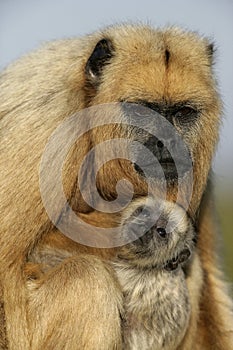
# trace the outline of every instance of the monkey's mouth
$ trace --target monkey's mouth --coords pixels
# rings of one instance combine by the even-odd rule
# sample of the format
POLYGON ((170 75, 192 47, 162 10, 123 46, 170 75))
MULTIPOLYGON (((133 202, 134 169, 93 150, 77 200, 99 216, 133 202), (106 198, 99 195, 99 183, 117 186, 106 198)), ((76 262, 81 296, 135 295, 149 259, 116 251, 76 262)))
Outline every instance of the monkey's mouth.
POLYGON ((157 162, 159 163, 156 167, 154 163, 152 163, 148 162, 140 166, 136 163, 133 164, 134 168, 139 175, 146 178, 147 177, 161 179, 163 178, 168 181, 172 180, 176 180, 180 177, 184 177, 186 173, 188 173, 190 169, 190 165, 180 160, 177 168, 176 164, 173 159, 167 159, 169 160, 164 160, 157 162))
MULTIPOLYGON (((134 168, 139 175, 143 177, 159 178, 160 179, 164 177, 167 180, 174 180, 178 179, 178 174, 175 162, 171 159, 167 161, 160 161, 158 166, 160 167, 159 169, 153 164, 155 163, 146 163, 140 166, 136 163, 134 163, 134 168)), ((183 175, 189 170, 187 170, 183 172, 180 174, 183 175)))
POLYGON ((190 249, 186 248, 180 252, 177 256, 167 261, 163 267, 166 271, 172 271, 177 269, 179 265, 180 265, 184 263, 188 260, 191 255, 191 253, 190 249))
MULTIPOLYGON (((185 248, 182 250, 172 258, 164 262, 166 263, 161 264, 147 263, 142 266, 147 267, 151 269, 162 270, 168 271, 168 272, 177 270, 180 266, 184 265, 188 261, 192 254, 191 249, 187 248, 185 248)), ((136 260, 140 259, 141 263, 144 259, 146 261, 151 258, 154 254, 150 251, 146 250, 142 251, 134 252, 135 254, 136 260)), ((123 258, 120 254, 119 257, 124 259, 125 260, 129 260, 124 256, 123 258)))
MULTIPOLYGON (((149 267, 152 268, 169 271, 173 271, 177 269, 181 264, 181 266, 185 264, 189 259, 192 253, 191 248, 191 247, 186 246, 178 252, 174 253, 172 257, 164 261, 164 263, 159 262, 155 263, 148 264, 149 267)), ((154 261, 155 257, 156 252, 155 252, 153 248, 144 247, 141 249, 135 249, 134 252, 136 259, 142 260, 141 261, 145 260, 145 261, 149 260, 154 261)), ((139 245, 141 244, 136 241, 134 243, 135 245, 139 245)), ((167 250, 165 249, 167 248, 163 247, 161 248, 167 250)))

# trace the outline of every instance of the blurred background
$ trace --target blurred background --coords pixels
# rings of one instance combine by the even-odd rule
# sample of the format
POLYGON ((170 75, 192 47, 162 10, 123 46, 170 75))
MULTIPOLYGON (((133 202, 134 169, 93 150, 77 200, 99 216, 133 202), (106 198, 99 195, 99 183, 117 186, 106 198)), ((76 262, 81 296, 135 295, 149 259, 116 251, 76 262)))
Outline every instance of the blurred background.
POLYGON ((91 32, 103 26, 122 21, 141 21, 155 26, 178 25, 188 29, 196 31, 214 40, 217 49, 215 70, 224 104, 224 113, 219 146, 214 162, 216 202, 219 219, 223 229, 223 241, 222 248, 223 264, 229 281, 233 282, 233 154, 233 31, 233 0, 145 0, 141 1, 129 0, 119 0, 112 2, 108 0, 89 1, 73 0, 0 0, 0 70, 20 56, 37 47, 42 43, 49 40, 83 35, 91 32))

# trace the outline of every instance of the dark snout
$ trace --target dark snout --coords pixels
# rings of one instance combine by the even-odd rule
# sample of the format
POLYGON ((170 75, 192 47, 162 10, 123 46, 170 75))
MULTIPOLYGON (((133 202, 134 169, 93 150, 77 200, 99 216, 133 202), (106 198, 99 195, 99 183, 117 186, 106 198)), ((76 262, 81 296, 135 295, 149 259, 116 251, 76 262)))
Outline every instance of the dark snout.
POLYGON ((187 171, 189 171, 192 164, 189 152, 184 147, 179 137, 171 136, 164 140, 159 139, 154 136, 150 136, 142 142, 142 146, 136 151, 135 158, 134 166, 136 171, 142 176, 148 176, 156 178, 160 178, 162 177, 168 180, 174 180, 184 176, 187 171), (150 152, 146 152, 147 149, 150 152))

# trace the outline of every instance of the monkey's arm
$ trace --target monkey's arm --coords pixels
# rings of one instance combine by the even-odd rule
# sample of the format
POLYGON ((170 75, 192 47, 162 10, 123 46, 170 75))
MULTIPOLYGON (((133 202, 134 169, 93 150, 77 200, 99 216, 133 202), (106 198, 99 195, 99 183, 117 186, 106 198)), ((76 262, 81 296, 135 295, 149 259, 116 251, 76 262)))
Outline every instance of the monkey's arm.
POLYGON ((4 310, 3 295, 3 291, 1 283, 0 284, 0 350, 3 350, 7 348, 6 332, 5 325, 5 315, 4 310))
MULTIPOLYGON (((48 269, 46 273, 42 273, 39 278, 28 280, 27 284, 28 312, 31 340, 31 350, 48 349, 64 350, 77 349, 100 350, 121 349, 121 343, 120 312, 122 302, 121 298, 121 294, 111 272, 109 267, 98 258, 89 255, 82 255, 74 257, 66 258, 56 266, 48 269)), ((36 275, 36 270, 40 267, 29 263, 27 270, 28 276, 36 275)))
POLYGON ((207 190, 202 201, 199 224, 199 240, 198 245, 204 273, 204 287, 202 291, 202 295, 200 301, 200 328, 203 332, 198 332, 199 339, 202 340, 201 347, 207 349, 231 349, 233 346, 233 305, 228 295, 227 286, 223 279, 223 276, 217 256, 219 234, 220 234, 217 220, 216 219, 216 213, 214 197, 211 183, 209 180, 207 190))
POLYGON ((227 286, 224 282, 222 274, 217 257, 219 228, 216 218, 216 212, 213 191, 210 179, 201 203, 198 224, 198 241, 197 250, 199 263, 192 266, 190 274, 187 281, 191 297, 193 298, 192 303, 193 310, 191 322, 191 326, 180 349, 191 349, 220 350, 231 349, 233 346, 233 307, 231 299, 228 295, 227 286))

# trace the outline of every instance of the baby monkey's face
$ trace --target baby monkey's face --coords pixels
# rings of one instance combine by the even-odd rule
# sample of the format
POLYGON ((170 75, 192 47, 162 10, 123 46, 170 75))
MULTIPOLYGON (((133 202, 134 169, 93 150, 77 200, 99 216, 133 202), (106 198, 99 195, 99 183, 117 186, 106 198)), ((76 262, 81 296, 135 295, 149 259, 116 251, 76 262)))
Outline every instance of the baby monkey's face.
POLYGON ((119 258, 126 260, 132 264, 143 267, 154 267, 159 269, 174 270, 180 265, 185 263, 190 256, 194 248, 195 242, 195 232, 191 220, 183 209, 179 206, 173 203, 152 198, 146 199, 142 198, 135 201, 125 210, 121 223, 122 227, 122 234, 130 239, 131 243, 124 246, 119 253, 119 258))

